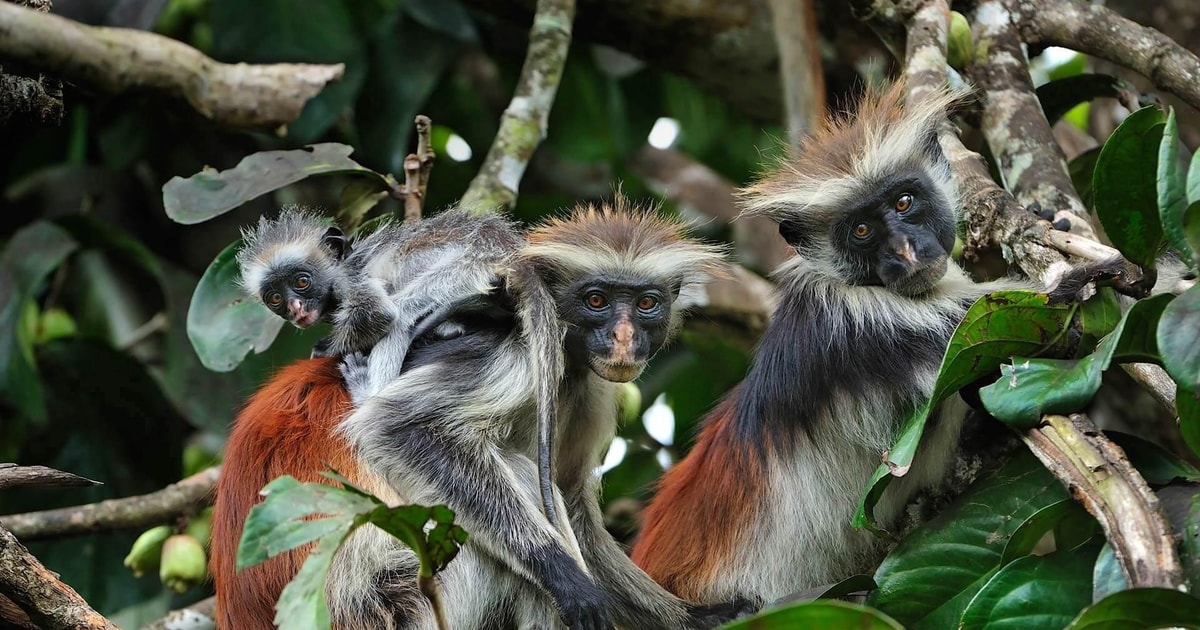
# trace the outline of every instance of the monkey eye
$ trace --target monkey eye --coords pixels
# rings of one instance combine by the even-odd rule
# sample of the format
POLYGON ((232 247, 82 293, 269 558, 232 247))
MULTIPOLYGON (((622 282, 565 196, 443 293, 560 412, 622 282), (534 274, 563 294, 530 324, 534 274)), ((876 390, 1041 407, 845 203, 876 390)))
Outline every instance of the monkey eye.
POLYGON ((655 296, 649 295, 644 295, 639 298, 637 305, 638 309, 645 311, 649 311, 654 309, 659 304, 659 300, 655 296))
POLYGON ((266 297, 265 301, 268 305, 273 307, 278 306, 282 303, 283 299, 281 294, 278 292, 270 292, 266 297))
POLYGON ((865 223, 859 223, 854 226, 852 231, 854 236, 860 239, 864 239, 871 235, 871 229, 869 225, 865 223))
POLYGON ((910 209, 914 200, 913 195, 906 193, 899 196, 895 202, 894 207, 898 213, 903 213, 910 209))
POLYGON ((602 293, 595 291, 588 293, 585 297, 585 302, 590 308, 597 309, 603 308, 608 304, 608 300, 602 293))
POLYGON ((311 277, 307 274, 301 274, 296 277, 293 282, 294 287, 301 290, 308 289, 311 285, 311 277))

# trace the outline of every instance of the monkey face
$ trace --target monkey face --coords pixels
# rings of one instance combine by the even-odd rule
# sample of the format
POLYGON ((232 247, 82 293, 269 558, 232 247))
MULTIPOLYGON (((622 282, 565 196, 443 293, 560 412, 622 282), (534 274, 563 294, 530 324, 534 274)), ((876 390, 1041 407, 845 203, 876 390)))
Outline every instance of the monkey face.
POLYGON ((586 359, 588 365, 600 377, 613 382, 627 382, 639 377, 649 359, 664 343, 668 335, 672 293, 664 287, 627 278, 591 277, 577 283, 567 295, 568 304, 561 305, 560 311, 570 325, 566 345, 569 352, 586 359))
POLYGON ((272 271, 266 278, 260 293, 260 299, 274 313, 299 328, 304 329, 318 322, 331 309, 332 283, 329 278, 313 269, 300 265, 294 265, 272 271))
POLYGON ((945 198, 921 170, 901 172, 881 183, 873 194, 851 209, 834 228, 833 244, 850 272, 849 283, 863 285, 882 285, 903 295, 916 295, 927 291, 945 274, 955 237, 953 215, 945 198))

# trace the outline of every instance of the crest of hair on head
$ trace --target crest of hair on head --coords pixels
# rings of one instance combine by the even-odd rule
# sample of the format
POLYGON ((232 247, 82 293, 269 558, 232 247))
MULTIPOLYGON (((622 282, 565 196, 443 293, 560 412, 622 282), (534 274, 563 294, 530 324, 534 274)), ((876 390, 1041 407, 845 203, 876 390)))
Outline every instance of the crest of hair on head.
POLYGON ((236 261, 243 272, 239 283, 243 288, 252 292, 257 290, 266 276, 275 268, 295 261, 304 260, 310 263, 333 266, 337 264, 332 255, 322 244, 327 230, 334 225, 332 219, 323 215, 318 209, 300 205, 289 205, 283 207, 276 218, 261 217, 257 224, 242 230, 243 245, 236 254, 236 261))
POLYGON ((744 214, 768 216, 778 221, 813 219, 813 225, 827 225, 829 220, 837 218, 844 206, 865 194, 897 169, 913 166, 923 167, 954 209, 959 207, 957 192, 945 157, 938 141, 938 129, 945 119, 948 108, 968 94, 969 90, 946 88, 926 93, 919 102, 906 104, 906 83, 901 79, 865 93, 855 111, 830 115, 815 132, 804 139, 800 146, 751 186, 738 191, 744 214))
POLYGON ((520 256, 557 275, 574 278, 592 275, 633 275, 680 288, 681 303, 692 303, 708 281, 729 276, 723 247, 699 242, 687 237, 685 224, 633 203, 618 193, 611 204, 583 204, 575 207, 564 217, 552 217, 527 233, 527 244, 520 256))

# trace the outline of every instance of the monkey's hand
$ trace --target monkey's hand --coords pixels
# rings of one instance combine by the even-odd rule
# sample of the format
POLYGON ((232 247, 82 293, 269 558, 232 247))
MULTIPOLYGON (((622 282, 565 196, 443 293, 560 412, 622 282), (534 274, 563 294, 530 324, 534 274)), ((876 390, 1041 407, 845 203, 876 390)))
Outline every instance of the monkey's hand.
POLYGON ((369 363, 366 355, 361 352, 355 352, 345 356, 339 366, 339 370, 342 374, 347 389, 353 403, 357 408, 370 395, 369 386, 369 363))
POLYGON ((699 630, 706 630, 718 627, 734 620, 750 616, 758 612, 759 606, 748 600, 740 598, 731 601, 714 604, 690 604, 687 609, 691 622, 689 627, 699 630))
POLYGON ((615 627, 607 612, 607 601, 604 592, 584 575, 580 573, 581 580, 566 579, 556 583, 551 594, 557 606, 563 622, 571 630, 614 630, 615 627))
POLYGON ((325 337, 315 343, 311 352, 310 358, 320 358, 332 356, 336 356, 331 351, 332 341, 330 337, 325 337))
POLYGON ((386 283, 376 278, 367 278, 361 285, 348 293, 335 313, 334 317, 330 352, 337 354, 345 354, 370 348, 389 332, 393 323, 399 315, 398 308, 386 291, 386 283))

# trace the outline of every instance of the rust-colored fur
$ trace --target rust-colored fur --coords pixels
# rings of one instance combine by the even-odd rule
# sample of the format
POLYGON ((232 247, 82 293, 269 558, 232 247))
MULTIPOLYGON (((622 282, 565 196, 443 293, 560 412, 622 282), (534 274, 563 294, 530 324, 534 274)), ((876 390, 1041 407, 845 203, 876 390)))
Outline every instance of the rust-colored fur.
POLYGON ((264 563, 235 573, 236 556, 245 517, 260 499, 259 492, 269 481, 286 474, 305 482, 333 483, 318 474, 330 466, 357 483, 362 473, 347 444, 332 432, 351 405, 338 368, 338 358, 329 358, 302 360, 282 369, 251 398, 238 417, 228 441, 214 508, 210 567, 216 586, 218 627, 224 630, 274 630, 274 606, 283 588, 293 578, 307 556, 308 546, 275 556, 264 563))
POLYGON ((656 498, 643 513, 644 525, 631 554, 634 562, 663 587, 684 599, 703 602, 703 589, 732 557, 736 562, 736 544, 747 529, 747 525, 758 518, 757 507, 763 497, 764 474, 757 454, 745 451, 752 446, 737 442, 729 425, 733 422, 737 392, 736 388, 706 419, 696 444, 686 458, 665 472, 659 483, 656 498), (697 522, 706 523, 702 528, 694 527, 697 522))

